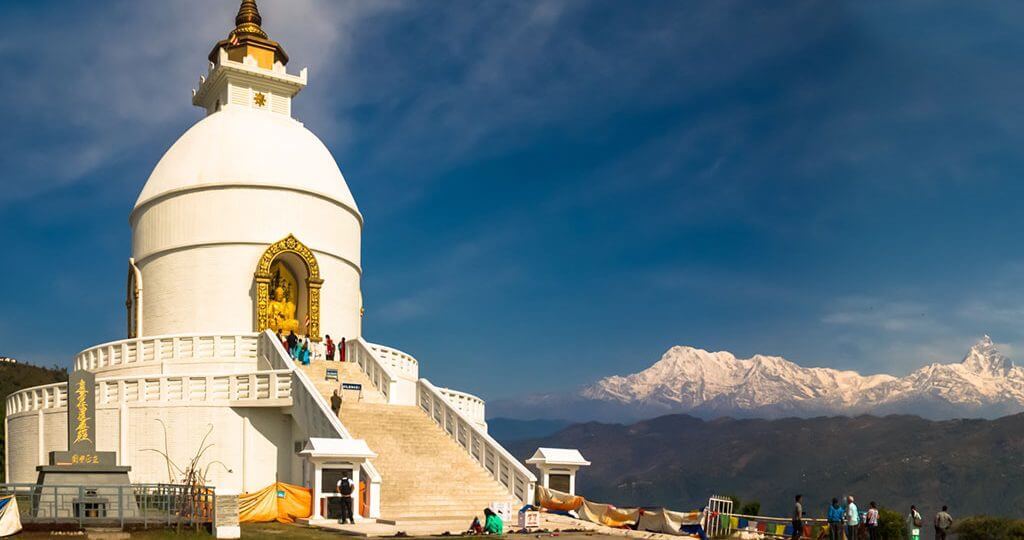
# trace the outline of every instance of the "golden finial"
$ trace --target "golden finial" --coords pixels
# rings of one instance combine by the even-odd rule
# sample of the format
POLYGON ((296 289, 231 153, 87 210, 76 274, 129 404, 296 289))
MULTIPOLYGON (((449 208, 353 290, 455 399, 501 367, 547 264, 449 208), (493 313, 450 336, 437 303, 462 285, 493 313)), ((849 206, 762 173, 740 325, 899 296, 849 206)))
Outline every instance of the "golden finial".
POLYGON ((208 57, 211 62, 217 62, 218 51, 222 48, 228 52, 230 58, 235 61, 239 61, 246 56, 254 56, 261 67, 268 69, 277 61, 287 65, 288 57, 283 48, 280 44, 269 39, 268 35, 262 28, 262 18, 255 0, 242 0, 235 19, 236 27, 229 33, 228 38, 217 43, 208 57))
POLYGON ((242 35, 255 35, 265 39, 269 36, 261 29, 262 19, 255 0, 242 0, 240 7, 235 19, 236 27, 232 33, 237 36, 242 35))

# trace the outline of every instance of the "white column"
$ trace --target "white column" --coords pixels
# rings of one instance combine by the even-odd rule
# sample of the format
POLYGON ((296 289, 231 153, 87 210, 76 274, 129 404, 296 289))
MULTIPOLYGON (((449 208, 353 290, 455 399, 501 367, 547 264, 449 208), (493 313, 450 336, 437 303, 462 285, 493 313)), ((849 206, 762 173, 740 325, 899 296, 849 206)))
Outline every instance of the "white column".
POLYGON ((128 427, 130 422, 129 415, 129 409, 127 404, 124 400, 123 381, 119 381, 119 398, 120 402, 119 409, 119 441, 117 463, 122 466, 130 465, 128 457, 128 435, 129 431, 128 427))
MULTIPOLYGON (((44 418, 42 409, 37 411, 37 421, 38 459, 38 465, 46 465, 45 437, 44 434, 44 418)), ((11 441, 7 441, 8 446, 11 441)))
POLYGON ((376 519, 380 517, 380 510, 381 486, 379 482, 373 482, 367 481, 367 487, 370 491, 369 496, 369 509, 368 507, 369 518, 376 519))
POLYGON ((323 517, 320 512, 323 497, 322 496, 322 466, 319 462, 313 461, 313 476, 312 480, 313 492, 313 505, 312 514, 310 519, 322 519, 323 517))
POLYGON ((248 444, 250 425, 250 421, 248 417, 243 417, 242 420, 241 454, 242 472, 242 493, 248 493, 248 482, 247 484, 249 470, 248 463, 248 444))

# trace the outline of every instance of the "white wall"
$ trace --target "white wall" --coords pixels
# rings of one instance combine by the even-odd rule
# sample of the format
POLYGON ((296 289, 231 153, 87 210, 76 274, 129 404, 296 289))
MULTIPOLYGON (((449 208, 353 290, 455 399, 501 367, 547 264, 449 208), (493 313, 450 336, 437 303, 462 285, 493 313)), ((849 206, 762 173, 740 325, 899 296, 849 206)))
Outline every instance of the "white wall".
MULTIPOLYGON (((216 461, 224 462, 232 473, 217 465, 210 467, 208 481, 219 488, 244 492, 258 490, 274 482, 277 478, 285 482, 302 484, 301 467, 295 476, 292 418, 277 407, 236 408, 219 406, 147 406, 126 407, 127 439, 121 442, 119 424, 123 412, 116 407, 98 408, 97 429, 97 450, 119 452, 119 463, 132 466, 129 476, 133 483, 168 482, 167 462, 161 455, 146 449, 167 450, 173 461, 183 468, 197 451, 210 425, 214 427, 207 442, 214 444, 201 461, 203 465, 216 461), (165 445, 164 431, 157 420, 163 421, 167 427, 167 441, 165 445), (124 455, 119 450, 122 444, 128 449, 124 455)), ((10 482, 35 482, 37 477, 36 466, 44 463, 49 450, 66 450, 66 409, 55 409, 41 414, 34 412, 19 414, 8 419, 10 454, 10 482), (42 438, 39 431, 40 416, 42 420, 42 438), (41 441, 43 453, 39 451, 41 441)))
POLYGON ((360 299, 360 220, 351 210, 331 200, 296 190, 246 187, 221 187, 180 192, 142 207, 133 214, 133 256, 143 275, 143 329, 146 336, 194 332, 215 333, 254 332, 254 274, 259 260, 267 246, 291 234, 314 251, 324 282, 321 291, 321 333, 352 338, 361 335, 360 299))

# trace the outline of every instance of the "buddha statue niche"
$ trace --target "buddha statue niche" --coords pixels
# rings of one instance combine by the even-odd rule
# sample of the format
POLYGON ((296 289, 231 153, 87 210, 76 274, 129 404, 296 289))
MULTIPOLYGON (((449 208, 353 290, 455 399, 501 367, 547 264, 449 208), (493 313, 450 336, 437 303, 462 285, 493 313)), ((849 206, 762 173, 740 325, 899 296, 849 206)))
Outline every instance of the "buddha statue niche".
POLYGON ((296 307, 294 303, 288 300, 282 287, 277 287, 274 291, 274 298, 269 302, 268 309, 268 324, 271 330, 275 331, 280 331, 285 334, 291 331, 299 333, 299 323, 295 317, 296 307))

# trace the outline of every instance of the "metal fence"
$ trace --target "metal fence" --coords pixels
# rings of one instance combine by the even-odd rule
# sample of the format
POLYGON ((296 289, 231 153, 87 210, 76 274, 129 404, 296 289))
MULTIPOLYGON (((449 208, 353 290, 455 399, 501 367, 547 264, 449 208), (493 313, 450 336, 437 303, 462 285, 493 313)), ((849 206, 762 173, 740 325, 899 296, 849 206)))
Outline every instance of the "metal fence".
POLYGON ((712 495, 709 499, 707 510, 708 514, 706 525, 707 534, 712 537, 726 537, 732 534, 731 520, 729 518, 733 511, 733 502, 731 498, 718 495, 712 495))
POLYGON ((15 495, 22 522, 26 524, 69 526, 121 526, 144 527, 193 526, 212 522, 215 510, 214 491, 212 487, 163 484, 140 484, 97 486, 67 485, 43 485, 24 483, 0 484, 0 497, 15 495))

